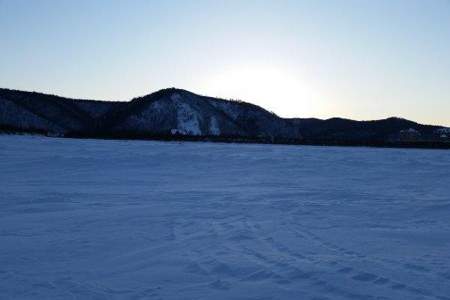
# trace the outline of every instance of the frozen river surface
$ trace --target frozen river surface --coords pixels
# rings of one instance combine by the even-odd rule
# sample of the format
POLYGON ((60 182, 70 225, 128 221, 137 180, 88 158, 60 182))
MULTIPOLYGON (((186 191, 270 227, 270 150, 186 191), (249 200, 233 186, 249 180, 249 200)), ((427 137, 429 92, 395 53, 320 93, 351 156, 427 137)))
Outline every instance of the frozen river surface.
POLYGON ((450 151, 250 145, 132 141, 77 140, 19 136, 0 136, 0 299, 323 299, 450 299, 450 151))

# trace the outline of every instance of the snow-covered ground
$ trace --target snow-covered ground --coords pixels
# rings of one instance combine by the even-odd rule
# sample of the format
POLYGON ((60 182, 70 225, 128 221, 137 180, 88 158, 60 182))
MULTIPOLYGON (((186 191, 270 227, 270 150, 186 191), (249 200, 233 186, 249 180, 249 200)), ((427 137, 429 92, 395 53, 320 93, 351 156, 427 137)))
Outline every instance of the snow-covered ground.
POLYGON ((450 299, 450 151, 285 146, 163 142, 77 140, 22 136, 0 136, 0 299, 337 299, 450 299))

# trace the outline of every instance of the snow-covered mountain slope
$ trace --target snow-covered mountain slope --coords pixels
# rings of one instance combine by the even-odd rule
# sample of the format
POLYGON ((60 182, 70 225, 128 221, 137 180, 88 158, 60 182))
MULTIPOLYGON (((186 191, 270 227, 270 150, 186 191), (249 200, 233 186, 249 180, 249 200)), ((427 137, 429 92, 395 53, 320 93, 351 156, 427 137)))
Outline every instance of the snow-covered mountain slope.
POLYGON ((373 300, 380 299, 448 300, 450 293, 450 184, 449 180, 450 158, 449 151, 261 145, 90 140, 19 136, 0 136, 0 299, 134 299, 195 300, 199 299, 254 300, 304 300, 373 300))
POLYGON ((76 100, 32 92, 26 92, 0 89, 0 127, 6 127, 20 131, 27 131, 34 128, 39 131, 49 134, 65 135, 72 132, 81 132, 86 130, 90 130, 96 126, 96 118, 101 117, 103 113, 109 110, 111 106, 116 104, 109 102, 80 100, 76 100), (10 111, 14 109, 16 113, 10 111), (14 108, 10 104, 14 104, 14 108))
POLYGON ((144 134, 146 133, 164 135, 195 136, 244 136, 251 137, 251 135, 243 130, 231 119, 221 111, 216 109, 210 104, 208 99, 182 90, 170 89, 161 91, 156 98, 153 94, 145 97, 133 100, 130 104, 129 112, 126 116, 123 121, 119 121, 114 127, 114 131, 132 131, 144 134), (139 104, 139 109, 132 109, 139 104))
POLYGON ((201 96, 180 89, 167 89, 159 92, 156 98, 154 94, 134 100, 130 103, 130 111, 123 120, 118 122, 114 127, 114 131, 131 131, 142 133, 148 132, 163 135, 239 137, 267 141, 281 140, 300 141, 301 137, 299 130, 288 121, 280 118, 257 106, 242 102, 236 102, 201 96), (135 105, 140 105, 140 109, 132 109, 135 105))
POLYGON ((16 102, 0 98, 0 126, 3 126, 4 128, 17 129, 30 132, 40 132, 44 133, 53 132, 63 132, 64 128, 43 117, 42 117, 23 107, 19 105, 16 102))

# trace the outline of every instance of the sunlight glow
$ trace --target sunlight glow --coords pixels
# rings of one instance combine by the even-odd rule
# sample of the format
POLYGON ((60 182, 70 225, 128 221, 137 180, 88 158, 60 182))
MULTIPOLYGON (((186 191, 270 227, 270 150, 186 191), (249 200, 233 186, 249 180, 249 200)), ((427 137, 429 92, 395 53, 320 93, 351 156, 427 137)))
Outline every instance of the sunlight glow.
POLYGON ((318 98, 317 94, 307 82, 296 73, 287 68, 283 68, 272 66, 258 66, 247 65, 243 66, 231 66, 221 71, 207 79, 201 86, 207 87, 207 93, 210 95, 220 97, 246 101, 259 105, 284 117, 311 116, 318 113, 320 109, 314 100, 318 98))

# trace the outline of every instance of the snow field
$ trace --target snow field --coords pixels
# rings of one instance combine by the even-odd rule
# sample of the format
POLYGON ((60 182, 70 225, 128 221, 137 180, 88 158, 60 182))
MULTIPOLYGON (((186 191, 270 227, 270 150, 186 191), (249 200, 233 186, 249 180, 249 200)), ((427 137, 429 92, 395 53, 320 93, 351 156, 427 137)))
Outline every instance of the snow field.
POLYGON ((450 299, 450 151, 227 144, 59 139, 24 136, 0 136, 0 299, 323 299, 450 299))

